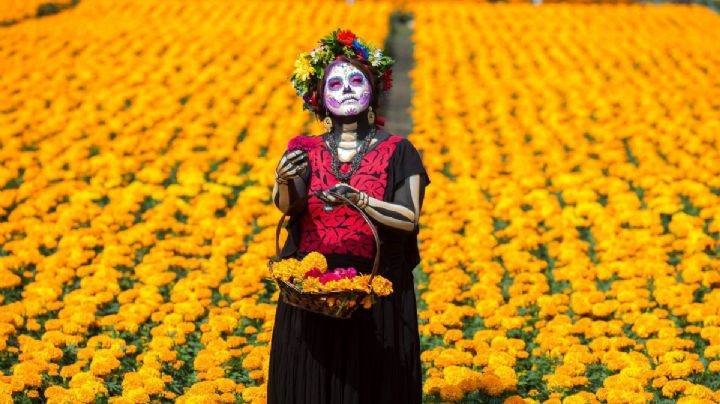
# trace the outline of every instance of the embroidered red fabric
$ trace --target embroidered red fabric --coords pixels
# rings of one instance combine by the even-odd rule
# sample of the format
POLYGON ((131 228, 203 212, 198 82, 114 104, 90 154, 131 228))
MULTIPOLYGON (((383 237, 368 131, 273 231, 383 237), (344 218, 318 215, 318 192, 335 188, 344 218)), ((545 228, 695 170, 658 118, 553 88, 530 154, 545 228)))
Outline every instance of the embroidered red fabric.
MULTIPOLYGON (((374 239, 371 230, 360 214, 353 208, 346 206, 335 206, 330 212, 323 210, 324 202, 313 196, 308 199, 307 208, 300 220, 300 237, 298 251, 303 252, 317 251, 326 254, 346 254, 362 257, 372 258, 374 253, 374 239)), ((387 179, 387 166, 397 144, 402 138, 394 135, 378 144, 362 158, 361 165, 349 181, 350 185, 376 199, 383 200, 387 179)), ((322 141, 319 145, 309 152, 310 165, 312 169, 308 193, 325 190, 339 182, 331 170, 331 154, 322 141)), ((350 163, 345 163, 341 167, 344 173, 349 168, 350 163)))

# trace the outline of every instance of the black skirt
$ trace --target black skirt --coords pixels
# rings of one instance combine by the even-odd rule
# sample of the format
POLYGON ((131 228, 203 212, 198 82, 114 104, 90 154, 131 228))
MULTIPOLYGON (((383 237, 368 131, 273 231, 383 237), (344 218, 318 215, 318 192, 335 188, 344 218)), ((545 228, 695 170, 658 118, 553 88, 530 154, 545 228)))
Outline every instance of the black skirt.
MULTIPOLYGON (((281 296, 278 302, 272 336, 267 391, 269 404, 339 404, 422 403, 422 382, 417 314, 412 269, 401 265, 402 259, 397 262, 391 265, 381 262, 379 273, 392 281, 394 290, 391 295, 381 298, 369 310, 359 306, 349 319, 336 319, 285 304, 281 296)), ((353 266, 361 272, 369 273, 370 265, 347 256, 327 256, 330 268, 353 266)))

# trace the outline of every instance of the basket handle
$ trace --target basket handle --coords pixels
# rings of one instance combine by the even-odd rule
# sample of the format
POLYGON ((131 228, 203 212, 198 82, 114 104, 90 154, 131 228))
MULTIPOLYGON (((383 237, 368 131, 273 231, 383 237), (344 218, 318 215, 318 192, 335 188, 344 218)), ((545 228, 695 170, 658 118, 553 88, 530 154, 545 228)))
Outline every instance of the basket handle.
MULTIPOLYGON (((379 236, 376 228, 367 215, 362 209, 345 197, 333 192, 328 192, 329 195, 341 200, 358 211, 369 226, 373 234, 375 242, 375 254, 371 274, 367 284, 370 284, 375 276, 379 267, 380 255, 380 245, 379 236)), ((280 260, 280 250, 279 239, 281 231, 288 215, 287 213, 283 213, 276 228, 276 235, 275 239, 276 247, 276 260, 280 260)), ((307 200, 312 196, 319 196, 321 192, 317 191, 306 195, 295 201, 287 210, 288 213, 299 204, 307 200)))

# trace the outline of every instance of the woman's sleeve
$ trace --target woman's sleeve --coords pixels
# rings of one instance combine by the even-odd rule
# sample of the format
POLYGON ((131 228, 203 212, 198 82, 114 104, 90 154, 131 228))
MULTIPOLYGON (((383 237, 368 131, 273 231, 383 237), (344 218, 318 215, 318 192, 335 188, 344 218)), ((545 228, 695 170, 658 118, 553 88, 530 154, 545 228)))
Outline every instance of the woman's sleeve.
POLYGON ((430 180, 422 161, 421 155, 411 142, 407 139, 403 139, 398 143, 393 165, 393 190, 397 191, 406 181, 405 180, 409 177, 416 174, 420 175, 421 182, 425 186, 430 184, 430 180))
POLYGON ((398 144, 390 162, 388 181, 385 200, 388 204, 380 206, 371 206, 376 213, 373 217, 390 232, 416 233, 426 186, 430 183, 429 177, 423 165, 420 154, 407 139, 402 139, 398 144), (402 209, 412 212, 412 216, 402 213, 402 209))
POLYGON ((405 235, 404 240, 405 247, 403 255, 407 266, 411 270, 417 266, 421 261, 417 239, 419 228, 418 224, 425 194, 425 187, 430 183, 430 179, 424 166, 420 154, 411 142, 405 139, 397 146, 402 147, 399 151, 399 158, 395 166, 396 170, 393 177, 395 188, 393 194, 393 200, 399 203, 409 207, 416 213, 415 219, 416 225, 410 235, 405 235))

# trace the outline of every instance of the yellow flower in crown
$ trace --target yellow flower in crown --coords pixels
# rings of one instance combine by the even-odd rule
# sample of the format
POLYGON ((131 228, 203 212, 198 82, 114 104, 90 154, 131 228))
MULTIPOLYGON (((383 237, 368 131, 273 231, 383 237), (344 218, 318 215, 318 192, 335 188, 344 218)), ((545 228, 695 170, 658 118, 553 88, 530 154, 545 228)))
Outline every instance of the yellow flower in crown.
POLYGON ((308 58, 309 53, 305 52, 300 55, 297 59, 294 64, 295 68, 292 75, 303 81, 307 81, 314 72, 315 74, 315 69, 308 58))

